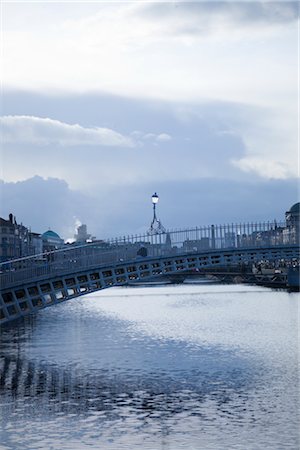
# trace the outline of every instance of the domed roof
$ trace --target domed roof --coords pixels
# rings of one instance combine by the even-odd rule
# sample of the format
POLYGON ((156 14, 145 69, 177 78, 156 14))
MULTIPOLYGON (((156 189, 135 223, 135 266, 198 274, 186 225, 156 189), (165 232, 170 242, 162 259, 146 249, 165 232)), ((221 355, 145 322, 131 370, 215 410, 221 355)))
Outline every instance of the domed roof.
POLYGON ((300 202, 296 203, 291 207, 289 211, 290 213, 299 214, 300 212, 300 202))
POLYGON ((50 230, 46 231, 46 232, 42 234, 42 238, 48 239, 46 238, 52 238, 61 239, 59 235, 53 231, 51 230, 50 230))

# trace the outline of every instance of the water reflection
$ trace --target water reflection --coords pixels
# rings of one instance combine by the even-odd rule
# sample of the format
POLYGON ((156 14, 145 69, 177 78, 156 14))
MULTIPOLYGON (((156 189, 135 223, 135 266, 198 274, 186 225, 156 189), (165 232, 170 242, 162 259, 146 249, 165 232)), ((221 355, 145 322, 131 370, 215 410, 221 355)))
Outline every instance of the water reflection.
MULTIPOLYGON (((62 305, 21 321, 18 328, 3 327, 0 345, 0 417, 1 441, 5 450, 61 449, 68 450, 92 448, 131 449, 137 448, 178 450, 182 448, 197 449, 279 449, 286 448, 295 449, 299 448, 297 370, 292 360, 287 371, 274 347, 267 340, 261 348, 267 345, 270 359, 263 358, 265 354, 234 346, 224 345, 194 343, 188 340, 157 337, 144 333, 132 322, 105 314, 105 305, 100 299, 102 314, 94 313, 82 300, 71 305, 62 305)), ((197 302, 188 300, 185 304, 174 292, 171 302, 168 296, 168 321, 173 310, 196 315, 197 302)), ((215 324, 211 320, 205 325, 204 313, 208 306, 201 299, 202 326, 209 325, 209 335, 215 335, 222 314, 221 301, 219 297, 214 305, 209 305, 218 319, 215 324)), ((266 336, 259 329, 267 328, 262 308, 260 317, 256 315, 255 328, 261 340, 266 336)), ((288 331, 281 318, 281 331, 277 327, 280 316, 272 317, 272 326, 282 335, 288 331)), ((293 336, 285 342, 287 354, 292 351, 293 336)), ((250 339, 253 331, 250 324, 252 319, 248 313, 250 339)), ((272 298, 272 311, 276 310, 276 298, 272 298)), ((146 328, 150 323, 141 315, 142 322, 146 328)), ((160 298, 162 315, 166 306, 160 298)), ((230 303, 236 307, 233 295, 230 303)), ((124 311, 128 314, 127 306, 123 303, 124 311)), ((288 326, 292 323, 288 317, 288 326)))
MULTIPOLYGON (((213 396, 219 407, 231 401, 232 392, 242 394, 245 390, 250 389, 254 381, 253 366, 251 369, 246 367, 245 361, 240 361, 241 367, 226 370, 230 365, 234 367, 239 361, 231 354, 221 355, 221 351, 210 349, 216 359, 213 370, 207 371, 195 367, 190 370, 164 370, 148 371, 141 367, 132 370, 119 368, 108 369, 102 368, 88 372, 82 368, 78 368, 76 364, 65 369, 52 365, 48 365, 42 362, 21 359, 16 356, 0 356, 1 365, 0 378, 0 393, 3 398, 16 400, 26 398, 43 404, 43 409, 47 409, 52 401, 57 401, 59 412, 89 412, 89 410, 113 410, 118 406, 122 407, 126 397, 126 405, 137 410, 148 410, 149 415, 161 410, 166 414, 172 414, 184 411, 186 406, 182 399, 192 395, 193 401, 201 402, 208 396, 213 396)), ((168 345, 169 351, 174 351, 179 345, 173 343, 168 345)), ((198 355, 199 360, 204 359, 207 351, 203 352, 199 350, 198 355)))
MULTIPOLYGON (((121 373, 117 370, 103 370, 90 374, 84 373, 76 368, 62 371, 58 368, 23 360, 4 357, 2 361, 1 380, 0 388, 2 404, 13 420, 15 416, 29 423, 33 420, 33 414, 38 416, 40 420, 56 420, 60 416, 67 418, 77 418, 76 428, 80 429, 83 421, 88 420, 98 428, 107 433, 111 430, 115 438, 127 434, 128 430, 150 434, 156 429, 158 433, 165 436, 174 431, 180 421, 190 418, 199 419, 199 423, 214 422, 218 417, 232 419, 239 423, 240 413, 246 410, 245 406, 247 399, 249 386, 239 370, 227 374, 227 380, 222 372, 217 372, 208 378, 206 373, 195 370, 191 373, 181 372, 172 375, 164 372, 148 373, 121 373), (210 402, 214 404, 214 413, 212 417, 206 405, 210 402), (119 430, 119 425, 125 421, 131 425, 119 430), (235 399, 239 396, 238 405, 235 399), (230 407, 234 402, 234 408, 230 407)), ((95 436, 99 437, 95 429, 95 436)), ((81 433, 86 434, 82 428, 81 433)))

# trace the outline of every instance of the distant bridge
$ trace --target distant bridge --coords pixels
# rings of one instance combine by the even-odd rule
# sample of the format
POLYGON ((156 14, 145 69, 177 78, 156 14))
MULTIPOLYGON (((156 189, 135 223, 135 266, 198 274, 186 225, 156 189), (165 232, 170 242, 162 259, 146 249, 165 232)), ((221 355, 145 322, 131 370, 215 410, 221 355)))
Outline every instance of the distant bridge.
POLYGON ((299 242, 296 242, 294 233, 281 224, 267 222, 260 223, 213 226, 126 237, 105 241, 98 241, 79 246, 71 245, 60 250, 4 262, 0 264, 0 325, 49 306, 109 287, 165 276, 174 277, 189 271, 210 272, 214 273, 216 269, 225 270, 229 268, 252 268, 253 264, 261 263, 275 266, 279 264, 289 266, 295 261, 299 262, 299 242))

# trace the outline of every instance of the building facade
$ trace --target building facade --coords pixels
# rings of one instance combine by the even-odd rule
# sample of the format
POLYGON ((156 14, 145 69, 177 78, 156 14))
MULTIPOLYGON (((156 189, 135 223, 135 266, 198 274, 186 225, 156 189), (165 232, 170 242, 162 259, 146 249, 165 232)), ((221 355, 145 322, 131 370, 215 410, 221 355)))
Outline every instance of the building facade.
POLYGON ((11 214, 9 214, 9 219, 0 218, 0 262, 11 259, 15 259, 30 255, 37 254, 42 252, 42 240, 40 234, 31 232, 29 229, 22 224, 18 224, 15 217, 11 214))
POLYGON ((295 244, 299 244, 300 238, 300 202, 298 202, 291 207, 290 210, 285 213, 286 224, 286 228, 283 232, 283 236, 284 242, 290 242, 295 244))

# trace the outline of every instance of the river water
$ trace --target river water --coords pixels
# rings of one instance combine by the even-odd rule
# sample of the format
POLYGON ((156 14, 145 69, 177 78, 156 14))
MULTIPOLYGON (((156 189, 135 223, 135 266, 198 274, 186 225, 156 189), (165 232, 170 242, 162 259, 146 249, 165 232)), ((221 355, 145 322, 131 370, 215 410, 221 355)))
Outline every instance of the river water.
POLYGON ((298 351, 299 295, 242 285, 184 284, 128 287, 118 287, 85 296, 45 310, 19 323, 17 328, 3 327, 1 334, 0 367, 0 450, 53 450, 122 449, 178 450, 182 449, 259 450, 299 449, 299 404, 298 351))

